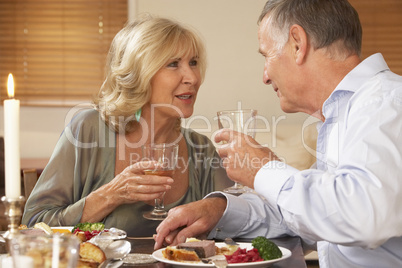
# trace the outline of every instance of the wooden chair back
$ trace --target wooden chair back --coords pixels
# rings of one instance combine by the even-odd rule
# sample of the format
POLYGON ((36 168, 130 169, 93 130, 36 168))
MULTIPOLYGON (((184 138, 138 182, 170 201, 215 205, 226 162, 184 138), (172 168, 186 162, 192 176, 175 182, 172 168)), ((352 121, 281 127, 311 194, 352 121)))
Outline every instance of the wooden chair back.
POLYGON ((36 169, 27 169, 23 170, 24 191, 26 200, 28 199, 38 179, 38 174, 36 169))

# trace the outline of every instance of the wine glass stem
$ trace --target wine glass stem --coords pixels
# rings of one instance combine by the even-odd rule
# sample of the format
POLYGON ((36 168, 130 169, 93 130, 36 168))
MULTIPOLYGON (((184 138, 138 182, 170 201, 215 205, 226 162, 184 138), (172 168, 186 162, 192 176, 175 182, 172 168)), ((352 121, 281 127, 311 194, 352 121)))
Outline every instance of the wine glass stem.
POLYGON ((236 182, 234 184, 235 189, 236 188, 241 188, 242 186, 240 183, 236 182))
POLYGON ((164 210, 164 198, 165 194, 164 192, 160 198, 156 198, 155 201, 155 210, 164 210))

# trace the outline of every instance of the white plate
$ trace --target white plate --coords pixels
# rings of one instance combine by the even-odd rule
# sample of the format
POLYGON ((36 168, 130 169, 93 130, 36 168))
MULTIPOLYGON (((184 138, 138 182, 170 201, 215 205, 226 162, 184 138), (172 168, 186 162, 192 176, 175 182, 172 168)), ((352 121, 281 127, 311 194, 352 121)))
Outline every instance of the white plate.
MULTIPOLYGON (((279 247, 282 253, 282 257, 277 259, 270 260, 257 262, 237 263, 232 264, 228 264, 228 267, 251 267, 255 268, 262 267, 266 267, 271 264, 277 262, 281 261, 291 256, 291 251, 283 247, 279 247)), ((163 257, 162 251, 165 249, 160 249, 155 251, 152 255, 156 260, 176 266, 185 267, 216 267, 212 264, 207 264, 200 262, 181 262, 170 260, 163 257)), ((251 243, 239 243, 240 248, 245 248, 249 250, 253 248, 251 243)), ((221 247, 225 246, 225 243, 216 243, 216 246, 221 247)))

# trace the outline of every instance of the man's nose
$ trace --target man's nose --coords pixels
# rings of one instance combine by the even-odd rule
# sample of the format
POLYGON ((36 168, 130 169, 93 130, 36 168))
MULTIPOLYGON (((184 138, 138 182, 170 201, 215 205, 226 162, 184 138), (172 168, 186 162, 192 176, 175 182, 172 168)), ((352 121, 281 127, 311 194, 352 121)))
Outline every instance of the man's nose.
POLYGON ((264 66, 263 77, 263 83, 268 85, 271 84, 271 80, 269 78, 268 73, 266 68, 264 66))

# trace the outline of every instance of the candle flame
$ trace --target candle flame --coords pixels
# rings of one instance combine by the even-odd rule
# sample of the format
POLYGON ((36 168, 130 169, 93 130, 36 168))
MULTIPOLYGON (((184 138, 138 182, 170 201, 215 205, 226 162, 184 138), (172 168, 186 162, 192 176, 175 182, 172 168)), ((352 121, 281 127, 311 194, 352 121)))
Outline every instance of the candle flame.
POLYGON ((8 81, 7 85, 8 97, 10 98, 14 98, 14 84, 13 75, 10 73, 8 76, 8 81))

